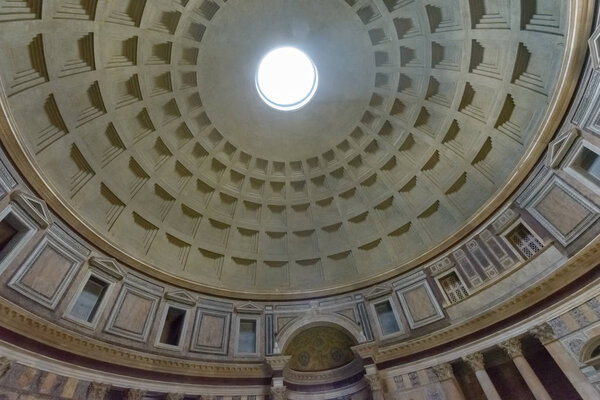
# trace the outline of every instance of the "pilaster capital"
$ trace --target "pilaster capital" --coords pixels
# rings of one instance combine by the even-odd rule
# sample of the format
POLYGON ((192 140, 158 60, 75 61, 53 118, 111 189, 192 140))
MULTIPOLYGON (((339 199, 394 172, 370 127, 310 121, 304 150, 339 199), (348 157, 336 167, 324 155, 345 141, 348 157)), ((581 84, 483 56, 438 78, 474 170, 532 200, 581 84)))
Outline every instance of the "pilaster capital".
POLYGON ((374 374, 368 374, 364 376, 367 380, 372 391, 374 392, 383 390, 383 386, 380 379, 378 374, 376 373, 372 373, 374 374))
POLYGON ((287 391, 285 387, 286 386, 274 386, 276 387, 271 387, 271 396, 272 400, 286 400, 286 395, 287 391))
POLYGON ((556 340, 557 338, 550 324, 546 323, 541 324, 530 329, 530 333, 540 341, 544 345, 556 340))
POLYGON ((513 338, 499 344, 498 346, 504 350, 510 357, 512 359, 523 356, 521 342, 520 338, 513 338))
POLYGON ((136 389, 129 389, 127 392, 127 400, 142 400, 142 399, 146 393, 144 390, 136 389))
POLYGON ((432 367, 433 371, 440 381, 448 380, 454 378, 454 375, 452 367, 449 363, 444 363, 432 367))
POLYGON ((12 360, 9 359, 5 357, 0 357, 0 377, 2 377, 11 369, 13 364, 12 360))
POLYGON ((483 354, 479 352, 478 352, 468 355, 462 357, 463 360, 468 363, 471 368, 475 371, 483 370, 485 369, 484 358, 483 354))
POLYGON ((111 386, 108 384, 96 382, 91 382, 89 386, 88 385, 87 398, 89 400, 104 400, 111 386))

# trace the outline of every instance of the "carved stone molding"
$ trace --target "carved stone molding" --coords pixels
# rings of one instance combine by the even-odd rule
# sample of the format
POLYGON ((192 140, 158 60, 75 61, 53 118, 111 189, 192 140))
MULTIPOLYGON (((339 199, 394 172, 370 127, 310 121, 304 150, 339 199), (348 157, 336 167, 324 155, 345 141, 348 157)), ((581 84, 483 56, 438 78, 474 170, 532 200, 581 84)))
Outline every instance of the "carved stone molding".
POLYGON ((530 333, 540 341, 544 345, 545 345, 557 339, 557 338, 552 328, 548 323, 544 323, 535 327, 530 330, 530 333))
POLYGON ((136 389, 129 389, 127 392, 127 400, 142 400, 146 393, 144 390, 136 389))
POLYGON ((365 375, 366 380, 367 380, 370 387, 373 392, 379 391, 383 391, 383 387, 382 383, 377 374, 367 374, 369 375, 365 375))
POLYGON ((473 370, 474 371, 485 370, 484 356, 482 353, 478 352, 463 357, 463 360, 469 364, 469 365, 473 370))
POLYGON ((12 361, 5 357, 0 357, 0 378, 4 376, 12 367, 13 362, 12 361))
POLYGON ((506 352, 512 359, 518 357, 523 357, 521 342, 520 338, 513 338, 501 343, 500 342, 498 346, 506 352))
POLYGON ((449 363, 446 363, 438 365, 432 367, 433 371, 440 381, 448 380, 454 378, 454 375, 452 367, 449 363))
POLYGON ((88 386, 87 397, 88 400, 104 400, 104 399, 110 388, 110 385, 103 383, 93 382, 88 386))
POLYGON ((286 400, 286 396, 287 392, 286 388, 283 386, 278 386, 276 387, 271 387, 271 396, 272 400, 286 400))

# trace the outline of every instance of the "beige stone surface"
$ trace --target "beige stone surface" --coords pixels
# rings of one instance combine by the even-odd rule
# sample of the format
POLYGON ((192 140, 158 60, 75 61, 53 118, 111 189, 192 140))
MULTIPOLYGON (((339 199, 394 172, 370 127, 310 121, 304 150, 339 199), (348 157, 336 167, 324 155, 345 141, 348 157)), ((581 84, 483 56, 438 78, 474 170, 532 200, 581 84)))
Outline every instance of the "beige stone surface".
POLYGON ((502 189, 539 138, 541 125, 557 88, 569 26, 564 7, 538 7, 536 1, 518 11, 505 1, 489 9, 480 2, 427 2, 315 0, 144 1, 109 1, 69 2, 49 0, 39 10, 34 1, 11 13, 0 11, 0 78, 13 133, 4 138, 24 167, 36 170, 48 201, 95 242, 138 267, 205 290, 281 295, 339 288, 401 271, 413 259, 459 237, 487 203, 504 194, 502 189), (264 105, 254 89, 254 73, 259 60, 268 50, 281 45, 295 45, 309 53, 319 71, 320 85, 313 101, 294 113, 275 112, 264 105))

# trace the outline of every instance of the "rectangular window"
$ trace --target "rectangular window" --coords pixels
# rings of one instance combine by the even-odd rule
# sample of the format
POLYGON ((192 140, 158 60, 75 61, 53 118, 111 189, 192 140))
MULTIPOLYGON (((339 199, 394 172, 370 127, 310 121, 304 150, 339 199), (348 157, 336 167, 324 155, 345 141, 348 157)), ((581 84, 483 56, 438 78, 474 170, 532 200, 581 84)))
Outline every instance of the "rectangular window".
POLYGON ((238 353, 256 353, 256 324, 257 324, 256 320, 247 320, 241 319, 239 325, 238 348, 238 353))
POLYGON ((529 259, 542 250, 543 246, 534 234, 526 227, 523 224, 519 224, 505 236, 511 244, 525 259, 529 259))
POLYGON ((98 310, 99 306, 108 287, 108 283, 101 280, 94 276, 90 276, 83 289, 80 293, 70 313, 71 316, 83 321, 92 322, 98 310))
POLYGON ((386 301, 375 305, 375 309, 381 330, 384 336, 398 332, 400 329, 391 305, 389 301, 386 301))
POLYGON ((575 167, 585 174, 589 178, 599 184, 600 184, 600 156, 595 152, 588 148, 584 146, 581 150, 575 162, 575 167))
POLYGON ((468 293, 462 282, 455 271, 439 279, 440 284, 446 295, 448 299, 451 304, 456 303, 464 299, 468 296, 468 293))
POLYGON ((17 234, 17 230, 5 220, 1 220, 0 223, 0 251, 6 247, 7 245, 13 238, 17 234))
POLYGON ((169 307, 164 322, 160 340, 160 343, 166 344, 174 346, 178 346, 180 342, 181 337, 186 314, 186 310, 179 309, 174 307, 169 307))

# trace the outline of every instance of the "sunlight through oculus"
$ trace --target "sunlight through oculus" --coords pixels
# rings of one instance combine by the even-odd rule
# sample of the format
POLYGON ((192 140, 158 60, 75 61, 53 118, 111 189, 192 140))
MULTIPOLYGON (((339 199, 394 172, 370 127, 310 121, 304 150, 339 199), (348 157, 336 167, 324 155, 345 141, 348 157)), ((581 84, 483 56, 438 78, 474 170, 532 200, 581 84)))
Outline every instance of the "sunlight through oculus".
POLYGON ((263 101, 273 108, 284 111, 296 110, 307 104, 315 94, 318 84, 318 75, 316 67, 310 58, 304 52, 292 47, 282 47, 271 51, 261 60, 256 77, 256 88, 263 101))

